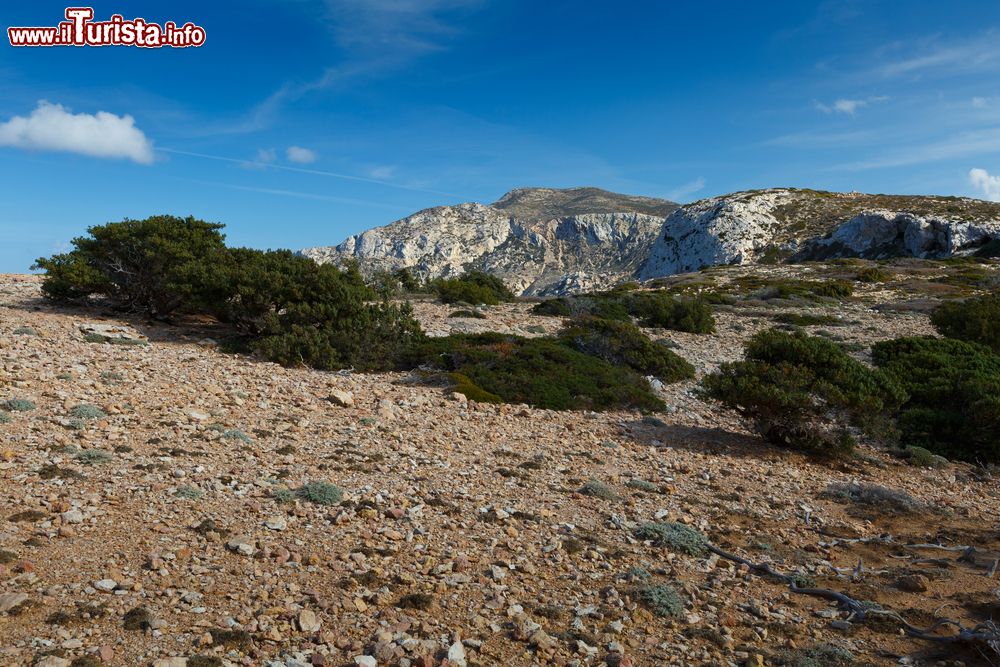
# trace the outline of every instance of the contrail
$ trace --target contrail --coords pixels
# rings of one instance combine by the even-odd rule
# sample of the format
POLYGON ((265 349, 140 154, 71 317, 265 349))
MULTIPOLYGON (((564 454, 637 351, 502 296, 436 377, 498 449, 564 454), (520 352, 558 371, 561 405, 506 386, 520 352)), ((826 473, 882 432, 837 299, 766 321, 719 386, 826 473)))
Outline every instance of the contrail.
POLYGON ((385 181, 358 176, 333 172, 280 165, 252 160, 234 158, 166 148, 155 148, 154 150, 161 152, 254 166, 258 167, 334 178, 379 185, 391 188, 433 194, 461 199, 461 196, 451 193, 418 187, 392 183, 385 181))

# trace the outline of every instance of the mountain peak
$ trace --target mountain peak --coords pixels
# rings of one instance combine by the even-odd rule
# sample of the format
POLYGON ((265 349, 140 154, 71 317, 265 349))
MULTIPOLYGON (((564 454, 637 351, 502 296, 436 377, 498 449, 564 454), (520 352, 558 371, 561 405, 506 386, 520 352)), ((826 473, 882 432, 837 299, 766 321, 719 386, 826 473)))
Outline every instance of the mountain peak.
POLYGON ((527 221, 546 220, 595 213, 637 213, 661 217, 665 217, 678 207, 676 203, 663 199, 615 193, 594 187, 583 187, 560 189, 537 187, 525 187, 511 190, 491 205, 513 217, 527 221))

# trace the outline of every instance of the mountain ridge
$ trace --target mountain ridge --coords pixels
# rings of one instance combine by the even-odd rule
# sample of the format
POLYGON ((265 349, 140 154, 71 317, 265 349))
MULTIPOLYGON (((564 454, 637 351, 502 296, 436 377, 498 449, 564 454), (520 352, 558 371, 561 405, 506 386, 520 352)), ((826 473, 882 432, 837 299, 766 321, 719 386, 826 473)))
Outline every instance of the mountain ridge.
POLYGON ((407 267, 422 278, 453 276, 475 268, 495 274, 521 295, 544 296, 607 288, 628 280, 647 280, 721 264, 768 263, 842 257, 880 258, 904 255, 933 259, 973 253, 1000 236, 1000 204, 964 197, 844 193, 792 188, 775 188, 734 192, 679 205, 667 200, 621 194, 590 187, 560 189, 518 187, 489 205, 473 202, 425 209, 405 218, 349 237, 339 245, 304 249, 301 253, 322 263, 355 259, 366 274, 407 267))

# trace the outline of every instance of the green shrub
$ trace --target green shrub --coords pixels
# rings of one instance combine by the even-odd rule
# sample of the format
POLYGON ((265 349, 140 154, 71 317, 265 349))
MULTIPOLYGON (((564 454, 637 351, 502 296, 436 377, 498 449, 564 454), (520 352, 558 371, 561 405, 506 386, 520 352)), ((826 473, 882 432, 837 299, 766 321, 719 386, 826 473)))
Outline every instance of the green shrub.
POLYGON ((514 300, 515 296, 501 279, 481 271, 469 271, 458 277, 446 279, 442 278, 430 282, 429 286, 438 296, 442 302, 447 303, 463 302, 475 305, 480 304, 493 305, 514 300))
POLYGON ((1000 257, 1000 237, 992 239, 978 249, 974 254, 975 257, 982 258, 996 258, 1000 257))
POLYGON ((320 505, 335 505, 341 502, 343 498, 343 493, 336 485, 326 482, 318 481, 320 482, 309 482, 295 490, 296 497, 320 505))
POLYGON ((906 492, 872 484, 836 483, 831 485, 824 491, 823 495, 836 499, 882 509, 889 513, 905 514, 919 510, 924 505, 906 492))
POLYGON ((880 342, 872 347, 873 361, 910 395, 897 414, 902 444, 920 447, 947 458, 975 462, 1000 462, 1000 364, 1000 357, 981 345, 950 339, 912 337, 880 342))
POLYGON ((772 278, 754 275, 738 277, 731 282, 727 287, 729 291, 743 294, 749 297, 765 300, 778 299, 798 299, 814 300, 825 298, 842 299, 853 295, 853 286, 849 281, 841 280, 811 280, 780 278, 772 278))
POLYGON ((996 353, 1000 353, 1000 291, 962 301, 945 302, 931 314, 931 321, 941 334, 948 337, 982 344, 990 348, 996 353))
POLYGON ((296 496, 295 492, 283 486, 276 486, 271 491, 271 496, 277 503, 289 503, 295 500, 296 496))
POLYGON ((627 487, 641 491, 653 493, 655 492, 659 492, 659 487, 655 484, 643 479, 636 478, 629 480, 626 484, 627 487))
POLYGON ((176 496, 186 500, 197 500, 204 496, 204 492, 197 488, 191 485, 181 485, 176 491, 176 496))
POLYGON ((756 333, 746 344, 743 361, 724 363, 717 372, 704 377, 702 384, 702 395, 721 401, 754 421, 759 432, 773 444, 823 455, 844 455, 853 449, 854 439, 848 427, 855 427, 872 436, 889 437, 892 431, 888 415, 902 403, 906 396, 902 388, 882 372, 871 370, 850 356, 835 343, 823 338, 771 329, 756 333))
POLYGON ((814 646, 798 649, 783 649, 776 655, 777 663, 786 667, 848 667, 855 664, 855 657, 849 650, 830 644, 818 644, 814 646))
POLYGON ((105 412, 99 408, 95 406, 87 404, 81 404, 74 407, 70 410, 70 414, 75 418, 83 420, 100 419, 107 416, 105 412))
POLYGON ((684 602, 679 593, 670 585, 663 584, 644 587, 638 591, 638 597, 657 617, 679 617, 683 615, 684 609, 684 602))
POLYGON ((221 437, 228 440, 238 440, 248 444, 252 443, 252 438, 242 431, 238 429, 228 429, 223 432, 221 437))
POLYGON ((570 300, 567 298, 554 298, 541 301, 531 308, 531 312, 538 315, 560 317, 567 317, 571 315, 570 300))
POLYGON ((631 323, 600 319, 589 315, 570 321, 559 334, 559 340, 576 350, 602 359, 616 366, 626 366, 644 375, 653 375, 666 384, 694 377, 694 368, 691 364, 664 345, 652 341, 637 327, 631 323))
POLYGON ((611 487, 604 483, 597 480, 588 480, 578 491, 583 495, 594 497, 606 500, 614 500, 618 499, 618 494, 611 487))
POLYGON ((30 327, 25 327, 21 326, 14 329, 12 333, 15 335, 32 336, 38 336, 37 331, 30 327))
POLYGON ((683 524, 671 522, 642 524, 635 529, 634 535, 637 539, 651 542, 655 546, 665 548, 693 556, 704 556, 708 551, 708 542, 704 535, 698 531, 683 524))
POLYGON ((27 399, 13 398, 2 402, 0 402, 0 408, 10 412, 25 412, 34 410, 36 406, 34 402, 27 399))
POLYGON ((486 315, 481 312, 473 310, 464 309, 453 311, 447 316, 450 318, 462 318, 483 319, 487 319, 486 315))
MULTIPOLYGON (((284 365, 309 365, 324 369, 351 367, 364 370, 394 367, 397 355, 421 332, 408 307, 393 305, 381 299, 364 282, 355 265, 342 270, 332 265, 321 265, 289 251, 261 251, 243 248, 226 249, 219 225, 188 218, 157 216, 141 221, 127 221, 91 228, 89 237, 74 239, 72 252, 37 261, 36 267, 46 270, 43 291, 53 301, 69 301, 95 294, 107 295, 123 309, 144 311, 158 317, 180 312, 211 316, 231 326, 238 337, 229 342, 229 348, 255 352, 284 365)), ((132 342, 92 334, 87 341, 127 344, 132 342)))
POLYGON ((884 283, 893 280, 893 274, 879 267, 867 267, 858 271, 855 277, 856 281, 864 283, 884 283))
POLYGON ((162 215, 140 220, 127 220, 88 228, 89 236, 72 239, 73 250, 67 253, 37 260, 33 268, 46 270, 46 276, 42 289, 46 295, 57 300, 71 300, 98 294, 110 297, 129 310, 143 310, 155 316, 167 316, 184 304, 189 288, 187 273, 218 261, 225 251, 224 237, 220 232, 222 225, 189 218, 162 215))
POLYGON ((937 455, 922 447, 916 446, 906 446, 903 451, 903 455, 909 464, 917 467, 934 468, 942 467, 948 464, 948 460, 944 457, 937 455))
POLYGON ((85 465, 95 465, 110 462, 114 457, 110 452, 99 449, 88 449, 80 452, 74 458, 81 463, 85 465))
POLYGON ((715 322, 710 304, 702 299, 677 297, 667 292, 643 292, 629 295, 627 305, 629 313, 638 318, 643 326, 664 328, 679 331, 705 334, 715 332, 715 322))
POLYGON ((0 411, 0 424, 10 424, 13 420, 11 416, 5 412, 0 411))
POLYGON ((804 326, 829 325, 835 326, 844 324, 844 321, 833 315, 802 313, 777 313, 771 318, 775 321, 780 323, 803 327, 804 326))
POLYGON ((664 405, 652 392, 646 380, 629 368, 613 366, 604 360, 576 351, 555 340, 544 338, 531 338, 495 333, 455 334, 445 337, 427 338, 412 347, 405 360, 405 367, 428 365, 450 373, 458 373, 452 378, 460 381, 460 391, 473 399, 473 393, 481 392, 509 403, 525 403, 548 409, 589 409, 593 410, 628 409, 662 410, 664 405))
POLYGON ((470 400, 481 403, 490 403, 497 404, 504 403, 504 400, 499 396, 484 390, 476 385, 472 380, 463 374, 454 372, 449 374, 449 379, 454 383, 454 391, 463 395, 470 400))

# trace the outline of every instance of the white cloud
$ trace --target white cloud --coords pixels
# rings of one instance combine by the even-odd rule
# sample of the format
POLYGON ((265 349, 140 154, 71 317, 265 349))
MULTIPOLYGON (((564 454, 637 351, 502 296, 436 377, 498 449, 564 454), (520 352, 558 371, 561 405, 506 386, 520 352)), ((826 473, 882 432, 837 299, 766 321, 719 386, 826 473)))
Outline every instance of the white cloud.
POLYGON ((816 108, 825 113, 842 113, 847 115, 854 116, 856 110, 862 107, 867 106, 868 102, 864 100, 842 99, 838 99, 831 105, 816 102, 816 108))
POLYGON ((392 177, 395 172, 396 168, 394 165, 375 166, 369 170, 369 176, 374 179, 384 180, 392 177))
POLYGON ((263 163, 270 163, 275 161, 277 157, 277 152, 273 149, 258 149, 256 158, 256 162, 263 163))
POLYGON ((995 176, 983 169, 979 168, 974 168, 969 171, 969 179, 971 184, 977 189, 982 192, 986 199, 993 201, 1000 201, 1000 176, 995 176))
POLYGON ((61 105, 42 100, 28 117, 15 116, 6 122, 0 124, 0 145, 30 150, 71 152, 101 158, 122 158, 145 164, 153 163, 153 144, 135 124, 133 117, 128 115, 120 116, 100 110, 94 115, 84 113, 74 114, 61 105))
POLYGON ((286 152, 286 156, 289 161, 302 164, 306 164, 315 162, 318 156, 315 152, 309 149, 297 146, 290 146, 286 152))
POLYGON ((679 186, 667 193, 666 198, 672 201, 679 202, 683 202, 691 195, 702 190, 705 186, 706 182, 704 177, 699 177, 694 180, 679 186))
POLYGON ((971 104, 973 108, 984 108, 987 106, 987 102, 986 98, 977 96, 971 99, 971 104))

